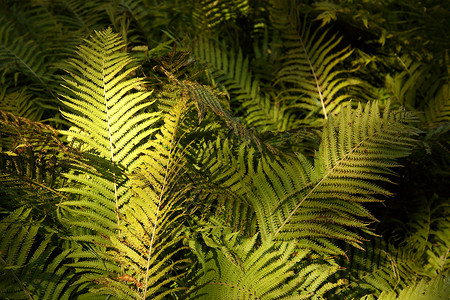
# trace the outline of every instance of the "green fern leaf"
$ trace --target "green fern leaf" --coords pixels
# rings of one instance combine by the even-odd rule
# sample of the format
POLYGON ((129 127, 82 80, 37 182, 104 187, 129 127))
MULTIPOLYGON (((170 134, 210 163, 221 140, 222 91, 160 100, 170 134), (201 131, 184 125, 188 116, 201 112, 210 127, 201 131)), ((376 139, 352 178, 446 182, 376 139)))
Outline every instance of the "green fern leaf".
POLYGON ((48 80, 46 76, 47 72, 47 68, 44 62, 46 56, 39 49, 38 44, 32 40, 26 40, 22 37, 16 37, 12 36, 14 27, 11 23, 3 22, 3 17, 0 28, 0 68, 8 71, 8 69, 21 72, 36 82, 45 87, 48 80))
POLYGON ((236 54, 232 51, 226 51, 226 45, 212 42, 208 39, 204 38, 199 40, 194 49, 196 54, 202 62, 207 63, 208 71, 212 73, 212 83, 220 85, 230 97, 232 101, 237 101, 242 102, 242 106, 246 111, 244 120, 249 127, 253 127, 262 132, 274 130, 282 131, 287 129, 289 116, 286 112, 286 108, 275 105, 269 94, 262 92, 259 81, 253 78, 250 73, 249 62, 248 58, 244 58, 241 50, 236 54))
POLYGON ((72 293, 76 287, 69 287, 76 280, 76 274, 69 268, 64 265, 71 250, 68 249, 61 251, 55 241, 53 234, 45 234, 40 221, 33 221, 30 217, 31 209, 20 208, 3 218, 0 224, 0 297, 4 299, 69 299, 72 293))
MULTIPOLYGON (((254 149, 249 149, 244 143, 238 148, 232 140, 218 138, 210 143, 203 143, 201 149, 192 149, 192 155, 195 160, 195 165, 198 170, 194 175, 195 187, 195 191, 203 206, 199 209, 203 212, 202 219, 210 221, 213 219, 222 224, 227 224, 235 229, 244 232, 254 232, 254 211, 247 199, 247 194, 251 186, 251 179, 246 176, 247 172, 247 168, 251 168, 254 157, 254 149)), ((201 204, 197 203, 196 208, 201 204)))
POLYGON ((68 107, 71 111, 63 111, 63 115, 85 133, 65 132, 70 136, 78 139, 89 146, 101 156, 109 160, 114 164, 119 164, 130 170, 139 163, 137 159, 138 155, 137 150, 156 129, 151 129, 153 124, 158 120, 158 113, 143 113, 153 103, 147 100, 151 92, 133 92, 134 89, 140 90, 143 81, 137 78, 127 78, 137 67, 126 68, 132 61, 126 53, 120 52, 124 45, 117 35, 112 33, 111 28, 101 32, 96 32, 91 41, 86 41, 87 45, 79 47, 78 54, 81 58, 68 61, 75 71, 71 73, 71 78, 66 80, 68 90, 72 92, 74 96, 61 95, 65 99, 61 102, 68 107))
POLYGON ((322 114, 325 119, 343 102, 352 97, 345 92, 346 88, 360 83, 358 79, 345 78, 342 74, 349 72, 335 68, 352 54, 348 47, 337 51, 342 38, 335 35, 330 36, 328 31, 321 32, 320 28, 313 30, 306 23, 306 17, 302 23, 296 13, 297 9, 287 1, 275 1, 273 5, 270 16, 274 27, 281 31, 287 51, 274 84, 281 88, 277 98, 289 105, 295 104, 304 109, 322 114))
POLYGON ((269 239, 259 244, 257 234, 249 238, 240 238, 235 234, 226 229, 222 233, 216 229, 211 232, 211 236, 203 235, 203 239, 209 247, 205 252, 197 250, 202 248, 195 246, 199 260, 204 262, 203 267, 198 271, 201 275, 199 282, 194 284, 199 288, 193 288, 190 295, 194 299, 310 299, 314 295, 319 299, 326 292, 342 284, 343 281, 325 283, 329 276, 336 272, 339 268, 326 263, 312 263, 307 257, 309 250, 295 251, 295 243, 291 242, 276 243, 269 239))
POLYGON ((183 188, 183 184, 179 180, 182 176, 184 163, 178 147, 179 129, 186 106, 185 101, 180 101, 165 118, 165 123, 154 140, 150 141, 143 152, 143 163, 136 168, 132 180, 134 196, 126 206, 120 237, 111 236, 113 250, 109 251, 112 260, 117 261, 124 269, 123 273, 115 278, 106 277, 97 279, 97 282, 106 285, 95 290, 100 293, 116 294, 137 299, 163 299, 169 294, 184 289, 180 287, 174 287, 170 284, 183 274, 174 275, 173 270, 186 263, 185 259, 175 258, 182 249, 173 250, 181 240, 179 219, 184 215, 178 208, 186 200, 187 187, 183 188))
POLYGON ((108 236, 117 228, 120 217, 119 210, 130 197, 125 172, 130 172, 139 162, 138 148, 144 144, 156 129, 152 128, 159 119, 159 113, 146 112, 152 103, 148 99, 150 92, 134 92, 141 89, 142 80, 128 77, 137 67, 127 68, 132 61, 126 53, 121 52, 125 44, 110 29, 96 33, 78 51, 80 58, 70 60, 73 71, 70 78, 66 78, 68 95, 62 95, 64 105, 71 110, 61 112, 75 127, 63 132, 76 145, 85 152, 84 157, 91 167, 81 166, 65 176, 72 182, 72 186, 61 189, 62 191, 80 195, 79 202, 63 202, 60 206, 65 212, 61 211, 60 215, 68 220, 70 214, 78 215, 78 221, 72 220, 72 224, 96 231, 108 236), (84 210, 71 208, 84 206, 84 210), (115 222, 116 226, 111 225, 115 222))
MULTIPOLYGON (((348 278, 348 284, 341 287, 335 291, 335 298, 352 298, 357 299, 365 295, 373 295, 388 294, 393 297, 400 294, 402 290, 407 289, 411 290, 420 280, 426 281, 433 280, 449 271, 450 260, 448 256, 450 243, 449 230, 448 206, 446 201, 439 203, 440 198, 434 197, 430 199, 409 199, 410 203, 421 203, 415 208, 416 213, 407 213, 407 220, 404 224, 404 229, 400 226, 388 237, 397 236, 406 236, 401 243, 387 243, 384 238, 374 237, 370 238, 364 245, 365 250, 353 248, 346 248, 346 257, 338 259, 337 263, 344 268, 336 274, 336 278, 348 278)), ((394 225, 399 221, 392 220, 394 225)), ((418 204, 410 205, 414 208, 418 204)))
MULTIPOLYGON (((450 122, 450 63, 447 63, 446 75, 443 79, 441 84, 434 93, 431 93, 431 98, 428 102, 424 110, 425 114, 425 118, 428 123, 441 122, 450 122)), ((450 58, 447 51, 445 60, 448 62, 450 58)), ((428 89, 433 92, 434 92, 434 89, 428 89)))
MULTIPOLYGON (((450 280, 447 273, 437 277, 430 281, 422 280, 412 285, 408 286, 401 290, 398 294, 394 292, 384 292, 379 295, 378 300, 407 300, 411 299, 424 300, 443 300, 447 299, 450 292, 450 280)), ((370 299, 369 297, 365 297, 360 299, 362 300, 370 299)))
POLYGON ((35 121, 39 121, 44 113, 44 109, 39 104, 39 100, 32 98, 32 94, 24 88, 17 90, 8 89, 6 85, 0 92, 0 110, 7 111, 11 112, 17 116, 23 117, 35 121))
POLYGON ((355 112, 349 106, 341 113, 336 121, 332 117, 327 123, 323 131, 321 144, 313 165, 300 154, 297 159, 288 158, 287 163, 270 162, 264 159, 260 162, 254 181, 258 191, 252 199, 263 238, 272 234, 279 239, 305 238, 323 245, 328 244, 331 238, 344 240, 356 247, 362 238, 350 228, 366 228, 369 220, 376 220, 360 203, 380 201, 376 195, 389 196, 389 192, 376 183, 381 181, 390 182, 387 175, 391 174, 390 168, 397 166, 395 160, 408 154, 413 140, 408 136, 415 130, 402 123, 410 119, 407 114, 400 112, 391 112, 388 105, 380 118, 377 103, 372 103, 364 111, 360 105, 355 112))
POLYGON ((62 178, 61 170, 69 165, 73 158, 77 157, 75 150, 63 144, 58 135, 56 130, 50 126, 21 117, 16 116, 8 112, 0 111, 0 193, 2 201, 2 208, 10 211, 21 205, 30 205, 34 208, 33 213, 39 214, 40 218, 49 217, 53 218, 54 204, 67 197, 57 190, 60 186, 62 178))

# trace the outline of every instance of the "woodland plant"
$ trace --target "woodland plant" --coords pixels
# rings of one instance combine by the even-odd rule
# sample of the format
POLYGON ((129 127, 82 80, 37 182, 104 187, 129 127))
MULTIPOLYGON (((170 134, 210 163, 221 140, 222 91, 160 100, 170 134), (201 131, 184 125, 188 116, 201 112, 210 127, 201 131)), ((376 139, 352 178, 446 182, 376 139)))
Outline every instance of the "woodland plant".
POLYGON ((450 293, 449 271, 450 229, 448 204, 450 107, 449 60, 448 18, 435 19, 450 14, 443 1, 429 0, 413 6, 407 1, 256 1, 38 0, 18 1, 0 0, 0 267, 0 299, 445 299, 450 293))

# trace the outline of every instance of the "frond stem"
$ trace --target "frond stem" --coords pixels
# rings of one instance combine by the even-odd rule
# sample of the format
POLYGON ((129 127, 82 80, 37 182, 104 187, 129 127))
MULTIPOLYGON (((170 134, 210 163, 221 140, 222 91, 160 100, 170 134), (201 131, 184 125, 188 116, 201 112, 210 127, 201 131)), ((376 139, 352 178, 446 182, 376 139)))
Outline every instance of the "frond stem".
MULTIPOLYGON (((114 155, 113 147, 114 147, 112 140, 109 111, 107 101, 106 91, 105 72, 105 62, 103 58, 102 63, 102 69, 103 91, 103 95, 105 104, 105 108, 107 120, 108 132, 110 145, 110 149, 112 168, 113 179, 114 193, 116 208, 117 225, 120 226, 119 206, 118 201, 118 197, 117 184, 115 168, 114 155)), ((118 229, 118 234, 120 239, 121 234, 120 233, 120 229, 118 229)))
POLYGON ((325 120, 328 118, 327 115, 326 108, 325 106, 323 97, 318 79, 311 61, 310 60, 308 53, 301 37, 299 33, 298 37, 301 45, 304 52, 315 81, 317 90, 318 90, 319 95, 322 108, 325 120))

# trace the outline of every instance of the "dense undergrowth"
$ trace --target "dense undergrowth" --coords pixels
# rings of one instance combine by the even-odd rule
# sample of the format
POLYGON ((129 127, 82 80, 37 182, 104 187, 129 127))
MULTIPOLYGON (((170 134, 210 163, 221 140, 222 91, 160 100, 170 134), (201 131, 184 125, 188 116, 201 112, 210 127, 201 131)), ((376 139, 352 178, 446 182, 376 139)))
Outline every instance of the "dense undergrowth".
POLYGON ((444 1, 368 1, 222 0, 218 1, 38 0, 18 1, 0 0, 0 299, 446 299, 450 291, 448 274, 450 241, 449 206, 450 111, 449 12, 444 1))

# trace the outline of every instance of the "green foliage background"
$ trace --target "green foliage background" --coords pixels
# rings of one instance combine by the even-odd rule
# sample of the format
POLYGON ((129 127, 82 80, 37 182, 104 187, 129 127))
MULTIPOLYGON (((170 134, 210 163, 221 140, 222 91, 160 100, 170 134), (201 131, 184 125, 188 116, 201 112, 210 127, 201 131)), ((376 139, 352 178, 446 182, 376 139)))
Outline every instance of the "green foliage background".
POLYGON ((449 271, 450 231, 449 214, 450 118, 449 8, 444 0, 402 1, 194 0, 177 1, 123 0, 0 0, 0 299, 446 299, 450 293, 449 271))

